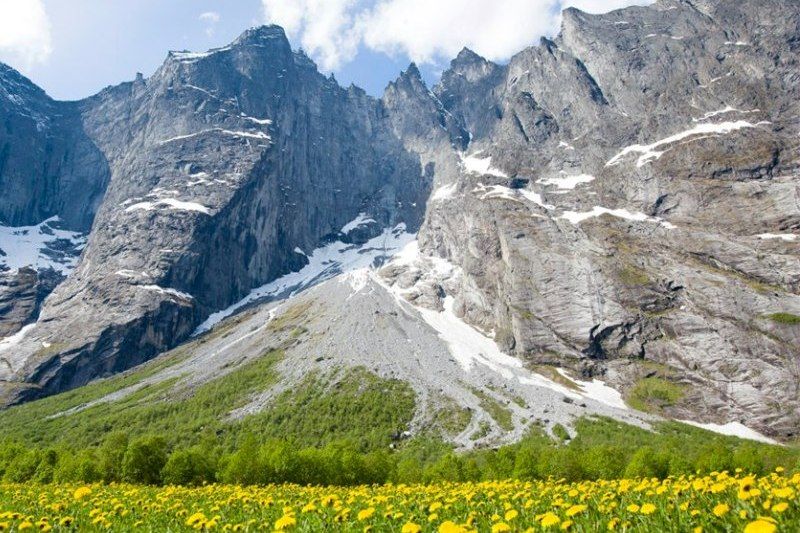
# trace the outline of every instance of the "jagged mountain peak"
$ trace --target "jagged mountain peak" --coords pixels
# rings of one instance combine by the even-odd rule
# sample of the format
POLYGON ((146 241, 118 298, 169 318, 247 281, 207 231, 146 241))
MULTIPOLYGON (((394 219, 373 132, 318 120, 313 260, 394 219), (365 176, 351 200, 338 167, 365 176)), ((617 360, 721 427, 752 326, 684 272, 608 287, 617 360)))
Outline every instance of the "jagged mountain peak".
POLYGON ((273 24, 268 25, 263 25, 251 28, 243 32, 232 44, 237 45, 259 43, 275 39, 288 42, 287 36, 283 27, 273 24))

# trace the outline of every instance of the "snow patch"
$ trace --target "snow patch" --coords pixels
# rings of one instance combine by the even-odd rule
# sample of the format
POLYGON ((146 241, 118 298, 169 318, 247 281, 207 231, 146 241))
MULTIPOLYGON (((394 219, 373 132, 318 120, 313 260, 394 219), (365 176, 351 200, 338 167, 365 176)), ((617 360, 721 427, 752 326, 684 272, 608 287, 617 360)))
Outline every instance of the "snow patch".
POLYGON ((86 236, 81 233, 55 228, 60 220, 56 215, 34 226, 24 226, 18 227, 0 226, 0 264, 10 269, 14 270, 27 266, 40 270, 51 268, 64 275, 69 274, 77 264, 79 253, 86 245, 86 236))
POLYGON ((240 114, 241 118, 248 121, 261 125, 271 125, 273 120, 269 119, 261 119, 245 115, 246 114, 240 114))
POLYGON ((446 343, 451 354, 463 369, 469 373, 476 365, 484 366, 508 380, 516 380, 525 385, 546 388, 560 393, 575 400, 590 399, 623 410, 628 410, 619 392, 609 387, 599 380, 588 382, 575 381, 582 390, 575 391, 544 376, 527 370, 518 358, 503 353, 492 338, 485 335, 456 316, 453 310, 454 300, 450 295, 444 299, 444 310, 439 312, 420 307, 415 307, 425 321, 438 333, 440 338, 446 343))
POLYGON ((776 441, 738 422, 729 422, 725 424, 707 423, 700 423, 689 420, 676 420, 682 423, 708 430, 713 432, 725 435, 772 444, 778 444, 776 441))
POLYGON ((35 323, 33 324, 29 324, 23 327, 16 333, 8 337, 3 338, 0 342, 0 353, 2 353, 20 344, 20 343, 24 338, 36 325, 35 323))
POLYGON ((657 217, 651 217, 641 212, 631 212, 624 208, 616 209, 609 209, 604 207, 596 206, 590 211, 584 212, 566 211, 559 217, 566 220, 575 225, 588 219, 598 217, 607 214, 615 217, 637 222, 642 222, 646 221, 658 223, 668 229, 675 229, 676 226, 657 217))
POLYGON ((556 185, 557 189, 568 190, 572 190, 578 185, 584 183, 588 183, 596 179, 594 176, 586 174, 580 174, 578 175, 566 176, 562 177, 544 178, 539 180, 536 182, 545 185, 556 185))
POLYGON ((228 130, 220 128, 211 128, 192 133, 173 137, 157 142, 161 145, 177 141, 184 140, 211 133, 216 133, 243 138, 250 138, 264 140, 269 140, 271 139, 269 135, 263 132, 253 132, 228 130))
POLYGON ((747 114, 756 113, 760 111, 759 109, 755 109, 746 111, 741 110, 728 105, 728 106, 718 110, 705 113, 702 117, 698 118, 692 118, 693 122, 702 122, 719 115, 731 113, 747 114))
POLYGON ((585 396, 604 404, 624 410, 630 409, 624 401, 621 393, 615 389, 607 385, 602 380, 594 379, 590 382, 578 380, 567 375, 563 369, 560 368, 556 370, 563 376, 577 384, 582 390, 585 396))
POLYGON ((479 182, 474 190, 473 188, 473 193, 481 194, 480 200, 485 200, 495 198, 500 198, 520 202, 525 199, 545 209, 550 210, 555 209, 555 205, 546 204, 540 194, 526 189, 514 189, 500 185, 485 186, 479 182))
POLYGON ((463 153, 459 154, 462 164, 467 172, 475 174, 486 175, 492 175, 498 177, 508 178, 508 175, 500 170, 491 166, 491 155, 481 159, 477 155, 481 153, 480 151, 471 155, 467 155, 463 153))
POLYGON ((193 335, 198 335, 209 330, 215 325, 244 307, 259 300, 292 295, 312 285, 344 273, 381 264, 415 240, 416 235, 406 232, 406 224, 402 223, 391 229, 387 228, 379 235, 360 245, 348 244, 338 241, 326 245, 316 249, 307 257, 310 262, 298 271, 289 273, 253 290, 245 297, 227 308, 212 314, 194 331, 193 335))
POLYGON ((164 288, 160 286, 156 285, 138 285, 138 287, 145 290, 152 291, 162 294, 167 294, 176 297, 180 299, 189 300, 194 300, 193 296, 187 293, 179 291, 175 289, 169 288, 164 288))
POLYGON ((340 233, 347 235, 351 231, 359 227, 372 223, 377 223, 374 219, 370 218, 367 213, 362 212, 354 219, 346 224, 340 229, 340 233))
POLYGON ((451 184, 442 186, 436 189, 431 196, 430 201, 440 201, 448 199, 452 197, 455 192, 457 188, 456 182, 451 184))
POLYGON ((758 239, 767 240, 779 239, 788 242, 793 242, 798 239, 798 235, 794 234, 780 234, 765 233, 757 235, 758 239))
POLYGON ((753 128, 759 125, 766 124, 768 122, 761 122, 754 124, 741 120, 740 121, 724 122, 716 124, 702 123, 692 128, 660 140, 648 145, 643 145, 637 144, 628 146, 608 161, 605 166, 611 166, 618 165, 624 157, 630 154, 641 154, 637 160, 637 167, 641 167, 646 164, 660 158, 667 150, 659 151, 659 148, 696 136, 721 135, 728 134, 735 131, 746 128, 753 128))
POLYGON ((165 207, 169 210, 188 211, 198 212, 207 215, 211 215, 211 212, 209 208, 198 203, 181 201, 173 198, 166 198, 152 202, 147 201, 138 203, 128 206, 125 210, 126 212, 130 212, 138 210, 150 211, 161 207, 165 207))
POLYGON ((169 55, 180 62, 191 63, 210 56, 216 53, 230 50, 232 46, 218 48, 209 50, 205 52, 175 51, 170 51, 169 55))

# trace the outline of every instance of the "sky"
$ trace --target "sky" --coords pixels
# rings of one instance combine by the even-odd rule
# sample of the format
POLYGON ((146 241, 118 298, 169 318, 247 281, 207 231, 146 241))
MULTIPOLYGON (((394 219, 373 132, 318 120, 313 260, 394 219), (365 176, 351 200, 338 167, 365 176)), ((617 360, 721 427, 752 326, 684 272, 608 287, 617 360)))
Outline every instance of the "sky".
POLYGON ((649 0, 115 0, 0 0, 0 60, 21 71, 55 98, 67 101, 91 96, 104 87, 133 79, 138 71, 149 77, 165 59, 168 50, 202 51, 227 44, 249 27, 273 22, 284 27, 294 48, 303 48, 326 74, 332 73, 342 85, 354 83, 376 96, 412 61, 418 64, 428 82, 433 83, 464 45, 493 61, 503 62, 522 49, 558 32, 561 10, 569 5, 595 14, 634 4, 648 4, 649 0))

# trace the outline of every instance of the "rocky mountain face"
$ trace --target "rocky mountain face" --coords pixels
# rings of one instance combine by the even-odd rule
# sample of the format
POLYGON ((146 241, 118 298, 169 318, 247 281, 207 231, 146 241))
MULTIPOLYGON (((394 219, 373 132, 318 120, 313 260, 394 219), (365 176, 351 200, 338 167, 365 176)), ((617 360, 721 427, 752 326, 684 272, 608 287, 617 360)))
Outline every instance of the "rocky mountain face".
MULTIPOLYGON (((419 392, 442 394, 478 409, 474 386, 524 397, 538 418, 553 417, 553 400, 519 392, 521 386, 542 386, 535 372, 555 368, 582 383, 607 383, 626 396, 643 395, 657 415, 719 423, 742 423, 777 438, 792 438, 800 422, 800 255, 800 63, 800 9, 794 1, 660 0, 650 7, 632 7, 597 16, 566 9, 560 35, 520 52, 503 66, 464 49, 431 90, 412 64, 377 100, 325 76, 273 26, 250 30, 229 46, 203 53, 172 52, 154 76, 114 87, 79 103, 55 102, 7 66, 0 76, 0 184, 11 193, 0 198, 0 259, 6 270, 0 277, 0 394, 7 404, 68 389, 148 360, 260 298, 284 296, 348 268, 376 265, 417 235, 392 263, 347 286, 357 299, 326 283, 308 306, 332 315, 329 323, 315 322, 316 343, 295 345, 295 366, 309 372, 308 361, 321 352, 343 364, 369 364, 368 347, 384 346, 373 362, 378 371, 408 379, 419 392), (386 323, 376 317, 393 302, 400 308, 385 344, 372 341, 386 323), (35 252, 27 270, 5 248, 35 252), (391 361, 412 357, 428 365, 422 373, 391 361), (440 364, 447 349, 469 379, 440 364), (44 272, 69 274, 41 304, 53 284, 44 272), (464 323, 483 334, 465 345, 464 323), (81 236, 91 226, 85 250, 81 236)), ((515 409, 515 422, 532 417, 515 409)))

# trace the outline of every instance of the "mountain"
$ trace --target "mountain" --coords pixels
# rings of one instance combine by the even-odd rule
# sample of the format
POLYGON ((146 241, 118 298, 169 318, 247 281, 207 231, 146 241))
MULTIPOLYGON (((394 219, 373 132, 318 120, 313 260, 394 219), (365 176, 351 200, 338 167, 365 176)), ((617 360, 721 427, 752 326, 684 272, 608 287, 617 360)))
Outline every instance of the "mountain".
POLYGON ((229 417, 251 416, 314 374, 335 382, 354 368, 410 384, 416 396, 412 432, 442 424, 441 413, 467 413, 448 437, 463 447, 514 440, 533 422, 553 427, 593 413, 644 426, 661 417, 689 420, 723 431, 790 441, 800 423, 800 286, 798 177, 800 173, 800 9, 792 0, 663 0, 598 16, 567 8, 559 35, 515 55, 506 65, 494 64, 465 48, 430 90, 413 64, 377 99, 320 74, 309 57, 293 50, 280 27, 252 28, 229 46, 202 53, 171 52, 154 76, 113 87, 81 102, 55 102, 8 66, 0 74, 0 182, 15 192, 0 199, 0 335, 0 397, 7 406, 72 389, 158 357, 153 370, 69 409, 78 411, 127 399, 148 385, 169 391, 149 402, 181 398, 280 349, 279 378, 229 408, 229 417))

